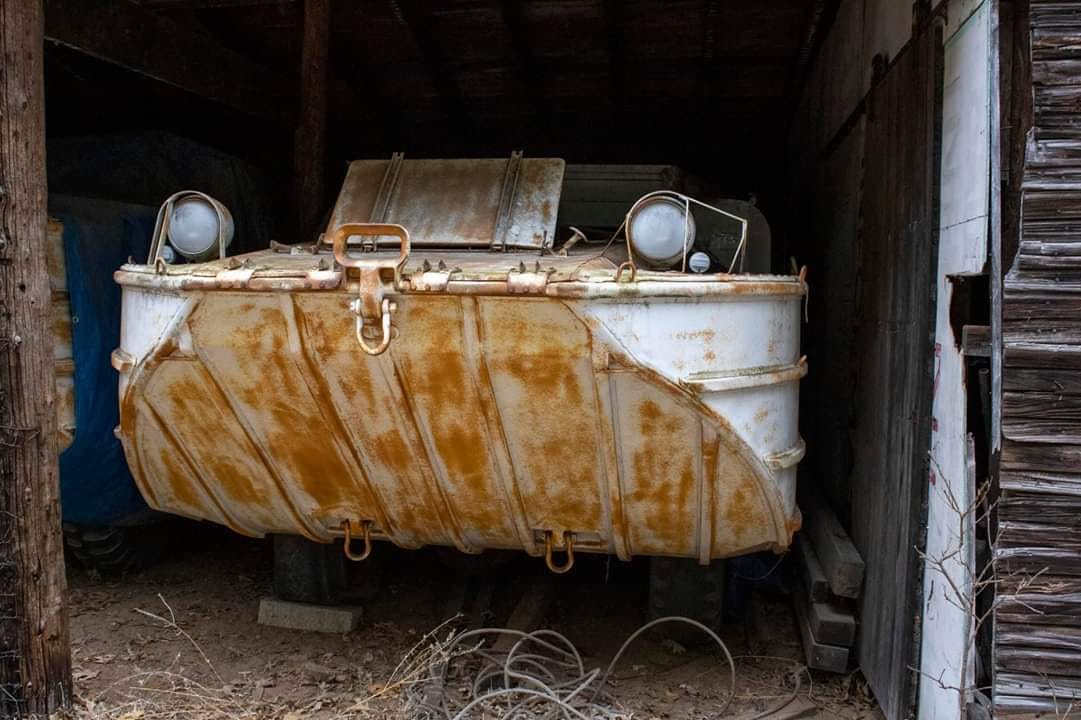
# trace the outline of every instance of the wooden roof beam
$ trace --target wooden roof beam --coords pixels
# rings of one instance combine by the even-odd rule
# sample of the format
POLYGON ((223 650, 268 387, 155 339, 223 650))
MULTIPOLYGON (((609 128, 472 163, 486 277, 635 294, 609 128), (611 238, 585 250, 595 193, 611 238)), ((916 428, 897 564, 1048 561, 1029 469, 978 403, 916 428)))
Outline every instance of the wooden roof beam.
POLYGON ((154 13, 132 3, 107 0, 46 0, 46 40, 156 80, 246 114, 284 124, 291 120, 293 104, 282 91, 280 77, 200 31, 154 13))
POLYGON ((701 111, 715 94, 716 83, 719 70, 717 61, 718 49, 718 38, 720 34, 719 19, 720 13, 719 0, 706 0, 703 4, 702 29, 704 34, 703 41, 703 53, 699 68, 697 87, 698 110, 700 118, 701 111))
POLYGON ((792 68, 786 90, 786 96, 791 98, 794 105, 799 102, 799 95, 802 91, 814 59, 836 17, 841 0, 811 0, 808 6, 802 42, 792 62, 792 68))
POLYGON ((294 173, 297 231, 297 238, 305 238, 316 227, 325 203, 325 190, 324 185, 328 102, 329 52, 329 37, 331 17, 331 0, 305 0, 303 14, 301 75, 299 107, 300 122, 296 131, 294 151, 294 173))
POLYGON ((500 0, 499 6, 502 22, 509 34, 517 65, 523 81, 517 86, 523 105, 531 105, 538 119, 543 127, 548 126, 549 110, 541 91, 542 75, 534 54, 532 43, 523 15, 523 4, 518 0, 500 0))
POLYGON ((277 6, 295 4, 299 0, 135 0, 143 7, 168 10, 177 9, 223 9, 243 7, 253 7, 269 5, 277 6))
POLYGON ((426 69, 431 83, 437 94, 454 136, 463 139, 469 137, 470 117, 462 98, 450 60, 441 50, 435 31, 435 24, 429 5, 423 0, 387 0, 395 19, 411 36, 420 53, 422 62, 426 69))
POLYGON ((627 84, 624 57, 626 10, 623 0, 604 0, 604 13, 607 29, 607 48, 610 82, 610 98, 613 110, 617 111, 623 107, 627 84))

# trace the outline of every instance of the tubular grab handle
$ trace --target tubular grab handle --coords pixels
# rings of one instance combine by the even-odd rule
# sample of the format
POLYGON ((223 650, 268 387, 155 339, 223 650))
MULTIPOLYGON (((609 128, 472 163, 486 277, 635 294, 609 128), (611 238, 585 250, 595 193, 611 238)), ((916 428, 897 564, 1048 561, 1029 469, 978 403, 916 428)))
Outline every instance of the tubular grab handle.
POLYGON ((403 225, 382 223, 345 223, 334 229, 332 237, 333 252, 335 259, 341 267, 364 269, 394 269, 396 278, 410 255, 410 237, 407 229, 403 225), (401 243, 398 259, 351 256, 348 251, 348 239, 354 236, 370 237, 389 236, 397 237, 401 243))
POLYGON ((385 291, 399 288, 401 272, 409 256, 410 242, 408 230, 401 225, 380 223, 344 223, 335 229, 332 236, 332 243, 335 260, 342 268, 354 268, 358 274, 357 290, 358 294, 350 306, 355 314, 355 333, 358 344, 365 353, 373 356, 382 354, 390 345, 392 334, 390 315, 396 305, 383 296, 385 291), (348 249, 348 239, 353 236, 371 237, 388 236, 398 237, 400 244, 398 258, 375 255, 371 253, 362 257, 350 256, 348 249), (366 341, 363 332, 368 322, 380 329, 379 343, 373 346, 366 341), (393 270, 393 283, 389 285, 381 273, 385 270, 393 270))

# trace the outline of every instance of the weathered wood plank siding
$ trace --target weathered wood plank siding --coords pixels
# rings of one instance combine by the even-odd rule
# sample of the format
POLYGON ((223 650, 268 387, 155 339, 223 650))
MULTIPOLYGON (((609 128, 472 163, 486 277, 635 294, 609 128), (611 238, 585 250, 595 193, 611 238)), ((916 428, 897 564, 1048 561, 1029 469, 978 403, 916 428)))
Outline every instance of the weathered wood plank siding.
POLYGON ((0 267, 0 718, 48 717, 72 703, 72 681, 62 537, 60 525, 55 398, 55 363, 50 322, 50 287, 46 256, 46 218, 43 3, 0 0, 0 267))
POLYGON ((1025 150, 1018 252, 1006 277, 1002 313, 1004 360, 1002 392, 1002 449, 1000 473, 999 540, 995 558, 1001 582, 996 616, 995 689, 996 716, 1027 717, 1061 712, 1081 698, 1081 1, 1031 0, 1029 16, 1032 70, 1032 125, 1025 150))
POLYGON ((927 491, 927 458, 931 440, 935 312, 939 254, 938 237, 940 159, 938 155, 941 116, 942 28, 935 23, 915 37, 868 96, 858 264, 859 288, 856 331, 858 354, 852 438, 854 450, 851 484, 852 538, 867 564, 860 606, 859 662, 887 718, 902 718, 910 715, 917 678, 913 671, 922 561, 914 548, 921 547, 920 531, 927 491))

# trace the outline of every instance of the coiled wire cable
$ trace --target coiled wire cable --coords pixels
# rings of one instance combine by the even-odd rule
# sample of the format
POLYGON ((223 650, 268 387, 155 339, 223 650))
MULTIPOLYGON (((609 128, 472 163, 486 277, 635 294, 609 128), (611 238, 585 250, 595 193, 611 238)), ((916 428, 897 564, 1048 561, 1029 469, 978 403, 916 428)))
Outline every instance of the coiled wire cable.
POLYGON ((444 649, 447 656, 457 661, 474 655, 482 661, 471 681, 465 705, 453 710, 446 689, 449 662, 443 662, 434 667, 429 682, 439 688, 439 707, 430 709, 437 712, 446 720, 467 720, 475 711, 483 709, 487 715, 507 720, 549 720, 557 717, 566 720, 615 720, 628 716, 615 708, 618 704, 605 688, 609 678, 630 645, 643 634, 656 626, 667 623, 689 624, 705 633, 721 650, 729 669, 730 679, 729 692, 718 712, 718 718, 726 712, 735 693, 736 673, 734 660, 727 646, 713 630, 698 621, 683 616, 670 616, 648 622, 626 638, 603 672, 598 667, 587 672, 580 653, 570 640, 556 631, 544 629, 528 633, 507 628, 482 628, 462 631, 453 637, 444 649), (484 639, 507 635, 518 638, 507 654, 496 654, 485 648, 484 639), (477 643, 470 649, 468 643, 477 643))

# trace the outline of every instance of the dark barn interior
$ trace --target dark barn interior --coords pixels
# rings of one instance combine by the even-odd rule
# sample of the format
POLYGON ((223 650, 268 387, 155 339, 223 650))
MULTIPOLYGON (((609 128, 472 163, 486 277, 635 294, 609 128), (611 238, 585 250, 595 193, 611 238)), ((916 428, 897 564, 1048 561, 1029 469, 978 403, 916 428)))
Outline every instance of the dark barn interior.
MULTIPOLYGON (((570 163, 671 163, 713 182, 731 196, 757 195, 767 209, 783 185, 787 139, 808 65, 836 4, 822 0, 777 0, 749 3, 692 0, 668 3, 607 1, 434 3, 391 0, 387 2, 334 3, 330 22, 327 95, 324 206, 332 201, 349 159, 386 157, 398 150, 410 157, 502 157, 517 149, 532 157, 563 157, 570 163)), ((49 139, 102 133, 168 131, 242 157, 265 173, 279 209, 290 207, 294 131, 300 116, 303 7, 288 0, 145 0, 137 5, 49 0, 47 11, 46 83, 49 139)), ((279 225, 277 240, 289 240, 279 225)))
POLYGON ((686 173, 688 192, 753 201, 772 228, 772 271, 793 274, 806 264, 810 290, 802 345, 812 368, 801 389, 801 430, 808 452, 800 467, 800 492, 826 499, 867 561, 867 596, 848 598, 861 623, 852 666, 861 665, 888 717, 904 717, 915 693, 920 582, 917 554, 929 418, 937 235, 941 41, 931 28, 929 2, 916 2, 911 39, 897 57, 881 55, 851 74, 860 84, 854 93, 832 92, 831 72, 840 53, 815 71, 828 37, 844 47, 838 0, 480 0, 433 2, 419 0, 139 0, 133 2, 45 0, 45 84, 49 192, 156 207, 179 188, 198 188, 222 200, 235 213, 240 250, 313 240, 321 230, 350 160, 405 154, 409 158, 505 157, 520 149, 529 157, 559 157, 570 163, 674 165, 686 173))

